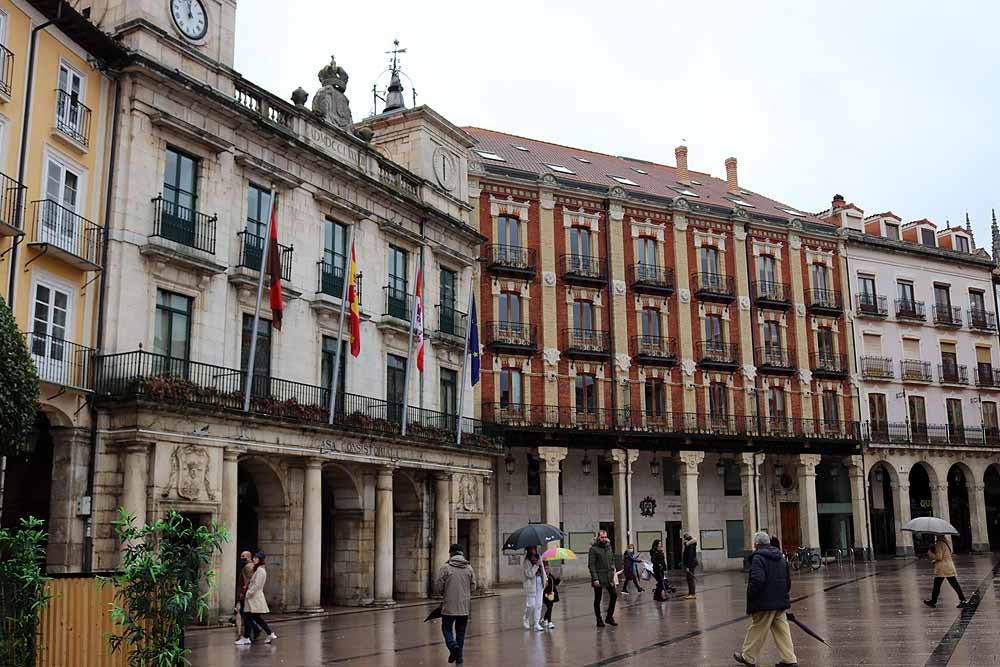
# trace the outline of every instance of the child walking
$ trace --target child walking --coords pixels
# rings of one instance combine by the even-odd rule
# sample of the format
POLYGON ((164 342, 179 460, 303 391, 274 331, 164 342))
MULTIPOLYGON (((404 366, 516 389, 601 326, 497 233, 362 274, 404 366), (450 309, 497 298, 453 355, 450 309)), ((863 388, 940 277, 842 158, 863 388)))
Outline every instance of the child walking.
POLYGON ((558 586, 561 578, 551 573, 550 566, 548 561, 544 561, 544 570, 547 582, 544 591, 543 599, 544 609, 544 615, 542 621, 542 625, 550 630, 556 626, 552 621, 552 612, 554 604, 559 602, 558 586))

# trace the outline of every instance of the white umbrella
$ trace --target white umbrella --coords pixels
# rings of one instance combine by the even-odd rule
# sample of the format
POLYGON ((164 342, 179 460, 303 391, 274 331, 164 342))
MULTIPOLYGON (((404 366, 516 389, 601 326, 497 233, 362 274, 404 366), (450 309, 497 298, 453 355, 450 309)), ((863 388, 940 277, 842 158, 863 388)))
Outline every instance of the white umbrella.
POLYGON ((916 533, 921 533, 937 535, 959 535, 959 531, 947 521, 932 516, 920 517, 911 520, 904 525, 901 530, 916 533))

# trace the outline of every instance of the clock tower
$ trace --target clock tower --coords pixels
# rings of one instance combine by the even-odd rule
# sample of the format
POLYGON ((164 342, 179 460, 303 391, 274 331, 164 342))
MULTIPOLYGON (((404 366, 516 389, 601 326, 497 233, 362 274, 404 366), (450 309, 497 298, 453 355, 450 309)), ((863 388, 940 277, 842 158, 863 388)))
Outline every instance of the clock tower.
MULTIPOLYGON (((141 52, 162 63, 176 63, 180 55, 184 64, 179 67, 185 72, 214 86, 223 82, 215 79, 219 74, 232 69, 234 60, 236 0, 89 0, 90 20, 103 30, 119 36, 128 47, 141 52)), ((79 9, 86 9, 88 3, 84 2, 79 9)))

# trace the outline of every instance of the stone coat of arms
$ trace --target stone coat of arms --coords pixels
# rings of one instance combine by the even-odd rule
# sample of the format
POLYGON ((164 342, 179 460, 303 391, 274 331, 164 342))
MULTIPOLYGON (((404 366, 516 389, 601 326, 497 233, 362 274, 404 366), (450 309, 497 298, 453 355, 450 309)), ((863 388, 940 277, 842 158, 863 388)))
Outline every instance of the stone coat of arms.
POLYGON ((190 500, 199 500, 203 493, 211 500, 216 500, 216 494, 211 485, 210 476, 211 469, 210 456, 205 448, 194 445, 176 446, 171 456, 171 463, 169 479, 162 493, 162 497, 168 497, 173 490, 179 498, 190 500))

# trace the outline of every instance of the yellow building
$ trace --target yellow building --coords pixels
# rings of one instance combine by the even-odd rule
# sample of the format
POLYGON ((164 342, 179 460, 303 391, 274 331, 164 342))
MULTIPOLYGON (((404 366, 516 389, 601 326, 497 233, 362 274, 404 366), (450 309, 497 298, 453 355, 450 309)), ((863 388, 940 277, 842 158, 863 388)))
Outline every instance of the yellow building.
POLYGON ((8 462, 4 476, 2 525, 9 525, 27 513, 49 519, 50 534, 49 565, 53 571, 78 569, 83 565, 80 547, 87 529, 88 464, 91 435, 88 396, 91 380, 92 349, 96 346, 104 235, 116 86, 111 66, 122 59, 124 50, 63 0, 0 0, 0 260, 0 295, 10 305, 25 336, 42 381, 33 459, 27 463, 8 462))

